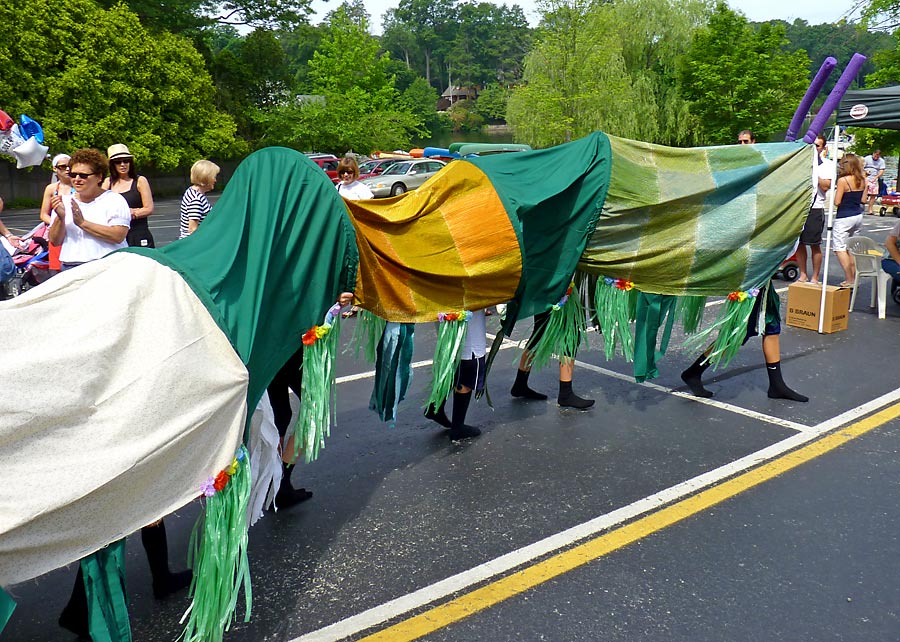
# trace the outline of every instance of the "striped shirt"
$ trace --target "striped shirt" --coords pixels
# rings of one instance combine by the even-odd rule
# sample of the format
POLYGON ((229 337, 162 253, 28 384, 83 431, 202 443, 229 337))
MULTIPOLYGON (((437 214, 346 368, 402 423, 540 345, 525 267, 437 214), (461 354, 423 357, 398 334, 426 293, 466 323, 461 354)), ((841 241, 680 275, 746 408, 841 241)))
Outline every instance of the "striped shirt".
POLYGON ((206 195, 197 190, 194 186, 190 186, 185 192, 182 199, 180 209, 180 234, 179 238, 183 238, 189 235, 189 221, 193 220, 200 224, 210 211, 211 207, 206 195))

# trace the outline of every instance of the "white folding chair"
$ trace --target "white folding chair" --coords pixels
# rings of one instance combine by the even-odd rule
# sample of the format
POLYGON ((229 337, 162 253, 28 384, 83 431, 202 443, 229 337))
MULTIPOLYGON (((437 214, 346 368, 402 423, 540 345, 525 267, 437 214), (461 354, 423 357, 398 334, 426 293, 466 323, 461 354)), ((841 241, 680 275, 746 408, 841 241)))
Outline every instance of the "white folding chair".
POLYGON ((853 290, 850 303, 850 311, 853 311, 859 284, 861 278, 870 277, 874 279, 871 294, 870 307, 875 307, 877 299, 878 319, 884 319, 886 315, 886 299, 892 277, 881 268, 882 248, 870 238, 862 236, 855 236, 848 239, 847 244, 848 251, 853 255, 856 263, 856 274, 853 284, 853 290))

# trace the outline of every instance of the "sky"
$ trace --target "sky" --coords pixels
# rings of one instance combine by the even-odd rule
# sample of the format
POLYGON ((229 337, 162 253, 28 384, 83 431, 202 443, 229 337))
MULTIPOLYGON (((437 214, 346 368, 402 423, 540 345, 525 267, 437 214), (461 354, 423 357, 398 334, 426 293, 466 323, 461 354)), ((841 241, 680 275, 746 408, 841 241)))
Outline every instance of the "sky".
MULTIPOLYGON (((795 18, 805 19, 809 24, 831 23, 847 15, 848 8, 854 3, 844 0, 729 0, 728 6, 741 12, 751 21, 763 21, 771 19, 781 19, 792 22, 795 18)), ((372 19, 372 32, 381 35, 381 17, 388 9, 397 7, 400 0, 364 0, 364 4, 372 19)), ((340 5, 341 0, 313 0, 312 6, 316 14, 312 21, 316 25, 323 20, 327 13, 340 5)), ((534 0, 523 0, 503 2, 492 0, 495 4, 520 5, 532 26, 536 26, 538 18, 534 0)))

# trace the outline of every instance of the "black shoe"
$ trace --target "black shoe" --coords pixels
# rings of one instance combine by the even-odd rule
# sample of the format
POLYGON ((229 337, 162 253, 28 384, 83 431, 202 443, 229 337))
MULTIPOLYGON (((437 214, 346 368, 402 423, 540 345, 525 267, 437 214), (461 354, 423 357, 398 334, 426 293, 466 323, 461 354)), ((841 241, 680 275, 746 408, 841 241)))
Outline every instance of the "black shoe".
POLYGON ((448 435, 451 441, 456 441, 477 437, 481 434, 481 430, 476 427, 463 424, 461 427, 448 429, 448 435))
POLYGON ((295 489, 288 483, 287 485, 283 484, 275 496, 274 505, 277 509, 281 509, 288 508, 308 500, 313 496, 312 492, 302 488, 295 489))
POLYGON ((452 425, 450 419, 447 417, 443 403, 439 408, 435 410, 434 406, 430 405, 425 412, 424 415, 427 419, 433 421, 446 428, 450 428, 452 425))
POLYGON ((528 400, 547 400, 548 396, 532 389, 528 385, 528 378, 531 372, 519 369, 517 373, 516 379, 512 387, 510 392, 513 397, 528 400))
POLYGON ((152 586, 154 597, 159 600, 164 599, 175 593, 182 591, 190 586, 193 576, 192 571, 189 569, 182 571, 168 574, 168 576, 158 579, 154 578, 152 586))

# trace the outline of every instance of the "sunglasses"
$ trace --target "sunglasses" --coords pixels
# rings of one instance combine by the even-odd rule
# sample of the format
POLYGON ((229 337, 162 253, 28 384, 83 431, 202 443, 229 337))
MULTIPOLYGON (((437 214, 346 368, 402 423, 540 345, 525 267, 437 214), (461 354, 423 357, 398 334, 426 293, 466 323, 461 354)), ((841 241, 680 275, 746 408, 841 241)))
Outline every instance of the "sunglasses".
POLYGON ((64 164, 58 164, 54 169, 58 171, 59 170, 68 170, 69 166, 70 165, 64 164))
POLYGON ((352 176, 353 175, 353 171, 349 170, 343 170, 339 172, 340 177, 341 176, 350 175, 352 176))
POLYGON ((118 159, 120 160, 115 160, 111 162, 116 165, 123 164, 130 164, 132 160, 128 159, 118 159))
POLYGON ((98 172, 85 173, 75 172, 67 172, 71 178, 78 178, 84 180, 98 172))

